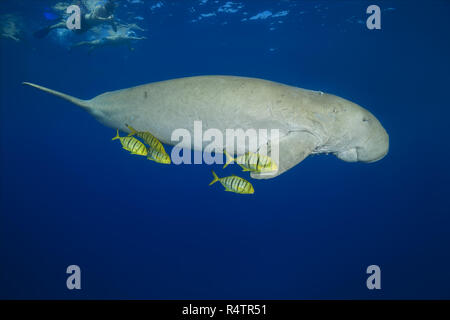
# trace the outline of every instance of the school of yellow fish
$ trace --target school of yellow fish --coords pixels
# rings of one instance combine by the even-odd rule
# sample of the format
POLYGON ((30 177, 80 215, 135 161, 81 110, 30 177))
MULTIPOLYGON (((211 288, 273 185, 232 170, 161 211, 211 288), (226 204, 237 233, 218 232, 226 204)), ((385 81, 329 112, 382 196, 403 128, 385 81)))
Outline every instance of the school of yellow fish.
MULTIPOLYGON (((120 136, 118 128, 116 136, 112 140, 119 139, 123 148, 131 153, 131 154, 145 156, 150 160, 163 164, 171 164, 170 156, 167 154, 161 142, 149 132, 135 130, 132 126, 126 125, 131 132, 126 136, 120 136), (136 138, 137 137, 143 140, 142 141, 136 138)), ((230 163, 235 162, 245 171, 256 172, 258 173, 276 171, 278 167, 276 163, 269 156, 261 155, 257 153, 248 152, 236 158, 232 157, 224 149, 224 153, 227 159, 223 168, 226 168, 230 163)), ((209 185, 219 182, 225 187, 225 191, 241 194, 254 194, 254 188, 250 182, 240 177, 233 175, 219 178, 213 170, 212 172, 214 179, 209 185)))
POLYGON ((154 161, 158 163, 166 164, 170 164, 171 162, 170 156, 167 154, 161 142, 149 132, 137 131, 132 127, 127 125, 131 132, 126 137, 122 137, 119 135, 119 131, 117 128, 117 134, 112 140, 119 139, 122 145, 123 149, 130 151, 131 154, 146 156, 148 160, 154 161), (144 141, 143 142, 134 137, 135 135, 144 141))

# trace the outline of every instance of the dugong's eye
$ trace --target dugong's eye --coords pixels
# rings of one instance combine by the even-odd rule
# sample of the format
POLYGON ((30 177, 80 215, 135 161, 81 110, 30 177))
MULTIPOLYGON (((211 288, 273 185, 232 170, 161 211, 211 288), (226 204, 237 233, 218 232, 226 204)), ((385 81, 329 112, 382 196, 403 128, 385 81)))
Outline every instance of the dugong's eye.
POLYGON ((364 122, 368 122, 371 120, 369 118, 365 117, 363 117, 362 121, 364 122))

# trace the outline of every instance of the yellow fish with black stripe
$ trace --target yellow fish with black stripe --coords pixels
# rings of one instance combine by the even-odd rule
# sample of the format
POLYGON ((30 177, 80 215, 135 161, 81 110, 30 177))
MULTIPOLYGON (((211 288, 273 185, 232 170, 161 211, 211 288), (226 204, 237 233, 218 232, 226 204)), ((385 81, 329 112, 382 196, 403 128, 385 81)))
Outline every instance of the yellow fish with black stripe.
POLYGON ((148 151, 147 159, 150 160, 154 161, 158 163, 165 164, 171 164, 171 160, 170 157, 164 150, 160 151, 149 147, 147 151, 148 151))
POLYGON ((240 156, 235 159, 224 150, 224 154, 226 154, 227 160, 223 168, 225 168, 233 161, 243 168, 243 171, 262 172, 268 172, 277 171, 278 167, 276 163, 268 156, 257 154, 259 153, 248 152, 240 156))
POLYGON ((111 139, 114 140, 119 139, 122 145, 123 149, 124 149, 131 152, 131 154, 141 155, 146 157, 148 153, 147 149, 143 143, 137 139, 133 137, 122 137, 119 135, 119 131, 117 128, 117 135, 113 138, 111 139))
POLYGON ((212 171, 213 177, 214 175, 214 180, 209 184, 210 186, 215 183, 219 181, 225 188, 225 191, 234 192, 234 193, 243 194, 252 194, 254 193, 254 189, 251 183, 244 179, 234 175, 221 178, 218 177, 214 171, 212 171))
POLYGON ((143 139, 144 143, 156 150, 161 151, 161 150, 165 152, 164 148, 161 142, 154 136, 149 132, 143 131, 138 131, 132 127, 128 125, 126 125, 130 130, 131 132, 127 135, 129 136, 133 136, 135 135, 142 139, 143 139))
POLYGON ((129 137, 135 135, 143 139, 145 143, 149 146, 147 158, 158 163, 166 164, 170 164, 171 162, 170 156, 166 152, 161 142, 154 136, 149 132, 142 131, 138 131, 129 125, 125 125, 131 130, 129 137))

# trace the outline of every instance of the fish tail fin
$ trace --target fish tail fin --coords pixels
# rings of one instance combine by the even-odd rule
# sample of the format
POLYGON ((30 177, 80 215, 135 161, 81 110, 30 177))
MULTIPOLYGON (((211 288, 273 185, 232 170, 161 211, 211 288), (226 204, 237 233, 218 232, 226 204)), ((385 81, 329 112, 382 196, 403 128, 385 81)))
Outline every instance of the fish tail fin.
POLYGON ((120 139, 119 131, 117 128, 117 133, 115 137, 111 139, 113 140, 120 139))
POLYGON ((128 136, 132 136, 136 134, 137 132, 135 129, 127 124, 126 123, 127 128, 131 131, 128 135, 128 136))
POLYGON ((226 150, 224 150, 224 154, 225 154, 227 159, 225 165, 224 164, 223 169, 225 169, 230 163, 234 161, 234 158, 230 156, 226 150))
POLYGON ((212 169, 212 173, 214 177, 213 181, 208 185, 210 186, 220 180, 219 179, 219 178, 213 170, 212 169))
POLYGON ((35 84, 27 82, 22 82, 22 84, 34 87, 38 89, 46 92, 59 97, 65 100, 72 102, 72 103, 81 107, 85 109, 90 109, 91 105, 89 100, 85 100, 79 99, 74 97, 54 90, 35 84))

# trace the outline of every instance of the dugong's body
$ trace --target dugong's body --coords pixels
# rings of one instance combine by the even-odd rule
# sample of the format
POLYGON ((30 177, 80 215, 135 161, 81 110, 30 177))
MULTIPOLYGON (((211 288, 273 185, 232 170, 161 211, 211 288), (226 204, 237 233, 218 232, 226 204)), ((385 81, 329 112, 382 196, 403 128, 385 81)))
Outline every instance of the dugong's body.
MULTIPOLYGON (((389 146, 388 135, 377 119, 367 110, 345 99, 332 95, 259 79, 229 76, 199 76, 152 83, 131 88, 104 93, 90 100, 82 100, 30 83, 25 83, 66 99, 84 108, 105 125, 128 132, 126 124, 142 131, 149 131, 164 143, 174 145, 171 136, 175 129, 184 128, 193 133, 194 121, 201 120, 203 131, 212 128, 221 130, 225 135, 225 129, 278 129, 280 134, 279 145, 279 171, 270 175, 251 174, 255 178, 270 178, 278 175, 291 168, 312 153, 333 153, 342 160, 352 162, 356 161, 371 162, 379 160, 387 154, 389 146)), ((267 141, 259 141, 258 149, 267 151, 267 141)), ((246 146, 237 145, 237 154, 245 152, 246 146)))

